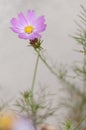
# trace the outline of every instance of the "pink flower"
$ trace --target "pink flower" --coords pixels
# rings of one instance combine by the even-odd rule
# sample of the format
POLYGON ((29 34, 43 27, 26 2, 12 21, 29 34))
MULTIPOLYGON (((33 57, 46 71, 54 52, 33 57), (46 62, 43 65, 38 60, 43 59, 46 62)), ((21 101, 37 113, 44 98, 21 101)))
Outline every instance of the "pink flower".
POLYGON ((28 10, 26 16, 23 15, 23 13, 19 13, 18 16, 18 18, 12 18, 11 21, 11 28, 13 32, 17 33, 19 38, 33 40, 36 38, 40 39, 41 37, 40 33, 44 31, 45 31, 46 27, 45 20, 44 16, 41 16, 37 18, 35 12, 35 11, 28 10))
POLYGON ((20 119, 16 119, 16 120, 13 125, 12 124, 11 130, 35 130, 33 123, 32 124, 31 120, 23 118, 18 118, 20 119))

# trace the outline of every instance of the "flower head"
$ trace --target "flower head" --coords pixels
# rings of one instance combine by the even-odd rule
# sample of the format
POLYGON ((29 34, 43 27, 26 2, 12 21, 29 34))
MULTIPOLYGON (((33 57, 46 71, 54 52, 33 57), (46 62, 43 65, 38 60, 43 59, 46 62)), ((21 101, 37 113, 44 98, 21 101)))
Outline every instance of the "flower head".
POLYGON ((5 129, 6 130, 11 129, 11 127, 13 123, 14 122, 16 117, 15 116, 14 114, 10 113, 5 113, 1 115, 0 116, 0 129, 3 129, 1 130, 5 129))
POLYGON ((35 129, 31 121, 25 118, 22 118, 22 117, 18 119, 14 122, 13 128, 12 126, 12 130, 35 130, 35 129))
POLYGON ((45 31, 46 27, 45 20, 44 16, 41 16, 37 18, 35 12, 35 11, 28 10, 26 15, 24 17, 23 13, 19 13, 18 16, 18 18, 12 18, 11 21, 11 28, 13 32, 17 33, 19 38, 33 40, 36 38, 40 39, 41 37, 40 33, 44 31, 45 31))

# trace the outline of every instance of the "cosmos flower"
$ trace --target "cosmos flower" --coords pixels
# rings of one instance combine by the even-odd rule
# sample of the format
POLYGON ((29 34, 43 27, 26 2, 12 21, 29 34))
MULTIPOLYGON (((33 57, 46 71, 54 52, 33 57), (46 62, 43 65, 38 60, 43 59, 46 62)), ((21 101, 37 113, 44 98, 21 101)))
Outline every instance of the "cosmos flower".
POLYGON ((45 31, 46 27, 45 20, 44 16, 41 16, 37 18, 35 12, 35 11, 28 10, 26 15, 24 17, 23 13, 19 13, 18 16, 18 18, 12 18, 11 21, 11 28, 13 32, 17 33, 19 38, 24 39, 34 40, 35 38, 40 39, 41 38, 41 34, 40 33, 44 31, 45 31))
POLYGON ((10 113, 5 113, 1 115, 0 116, 0 129, 4 130, 3 129, 5 130, 10 129, 11 129, 11 127, 16 118, 14 114, 10 113))
POLYGON ((12 130, 35 130, 35 129, 31 121, 25 118, 20 117, 20 118, 15 121, 12 127, 12 130))
POLYGON ((14 113, 11 113, 7 112, 9 113, 4 113, 1 115, 0 116, 0 130, 35 130, 34 126, 31 120, 24 117, 19 116, 14 113))

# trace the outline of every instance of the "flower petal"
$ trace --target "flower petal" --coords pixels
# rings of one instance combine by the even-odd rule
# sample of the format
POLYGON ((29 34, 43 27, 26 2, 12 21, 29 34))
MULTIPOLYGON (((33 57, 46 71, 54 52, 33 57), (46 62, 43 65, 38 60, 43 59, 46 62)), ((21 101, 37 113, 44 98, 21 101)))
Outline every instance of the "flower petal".
POLYGON ((39 24, 41 25, 37 25, 35 29, 38 33, 45 31, 46 27, 46 24, 39 24))
POLYGON ((41 24, 45 22, 45 20, 44 16, 40 16, 35 22, 36 25, 41 24))
POLYGON ((39 33, 35 32, 31 34, 21 33, 19 33, 18 37, 23 39, 27 39, 32 40, 36 38, 41 38, 41 35, 39 33))
POLYGON ((29 39, 27 34, 25 33, 19 33, 18 36, 19 38, 24 39, 29 39))
POLYGON ((13 32, 18 33, 22 33, 25 32, 21 29, 14 27, 10 27, 13 32))
POLYGON ((21 119, 17 119, 13 125, 12 130, 35 130, 34 126, 33 126, 32 122, 26 119, 20 118, 21 119))
POLYGON ((41 38, 41 35, 39 33, 35 32, 33 34, 29 36, 29 39, 32 40, 36 38, 39 38, 37 39, 41 38))
POLYGON ((19 13, 18 15, 18 19, 20 23, 24 26, 27 26, 28 24, 28 22, 25 17, 22 13, 19 13))
POLYGON ((46 28, 45 20, 44 16, 40 16, 35 22, 35 28, 37 32, 43 32, 46 28))
POLYGON ((22 26, 16 18, 12 18, 11 21, 12 26, 19 27, 21 27, 22 26))
POLYGON ((29 10, 28 11, 26 17, 29 25, 33 23, 35 21, 36 17, 35 11, 31 10, 33 11, 29 10))

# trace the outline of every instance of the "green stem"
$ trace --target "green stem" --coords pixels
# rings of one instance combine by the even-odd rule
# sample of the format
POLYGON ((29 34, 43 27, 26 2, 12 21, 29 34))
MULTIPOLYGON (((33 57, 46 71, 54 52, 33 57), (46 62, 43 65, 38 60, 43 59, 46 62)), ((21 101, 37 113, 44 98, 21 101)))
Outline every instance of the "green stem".
POLYGON ((46 66, 51 72, 53 74, 57 77, 55 78, 59 78, 58 74, 53 70, 53 69, 46 61, 38 51, 36 49, 37 54, 38 52, 39 57, 46 66))
POLYGON ((33 94, 34 86, 36 78, 37 71, 39 59, 39 53, 38 53, 35 65, 34 73, 32 83, 31 89, 33 94))

